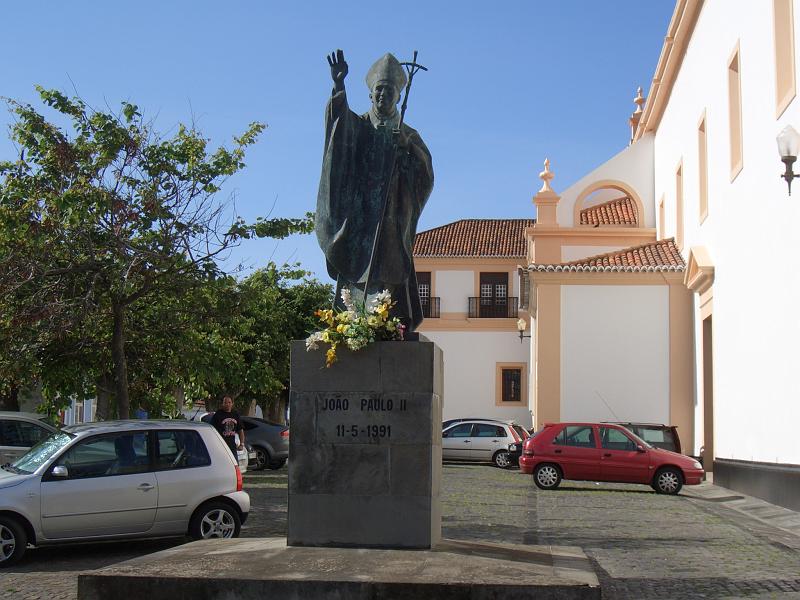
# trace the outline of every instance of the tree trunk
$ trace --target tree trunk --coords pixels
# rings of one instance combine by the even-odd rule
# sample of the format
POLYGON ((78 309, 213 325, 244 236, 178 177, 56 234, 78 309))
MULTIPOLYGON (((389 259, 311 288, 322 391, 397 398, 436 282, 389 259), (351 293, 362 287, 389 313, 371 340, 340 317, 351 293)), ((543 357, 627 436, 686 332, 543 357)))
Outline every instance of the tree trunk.
POLYGON ((112 302, 113 320, 112 355, 117 412, 120 419, 130 419, 130 404, 128 390, 127 366, 125 348, 124 306, 118 301, 112 302))
POLYGON ((96 389, 97 405, 95 417, 99 421, 104 421, 112 418, 111 405, 111 401, 114 382, 111 373, 103 373, 98 379, 96 383, 96 389))
POLYGON ((20 390, 16 387, 12 387, 7 393, 0 394, 0 410, 7 411, 19 411, 20 409, 18 395, 20 390))

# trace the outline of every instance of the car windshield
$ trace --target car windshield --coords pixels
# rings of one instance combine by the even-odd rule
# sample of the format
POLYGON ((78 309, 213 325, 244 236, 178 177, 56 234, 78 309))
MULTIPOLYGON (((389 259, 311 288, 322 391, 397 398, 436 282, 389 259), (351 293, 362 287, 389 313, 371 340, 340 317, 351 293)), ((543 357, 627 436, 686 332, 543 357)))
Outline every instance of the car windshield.
POLYGON ((64 432, 59 432, 51 435, 33 447, 25 454, 7 467, 15 473, 30 474, 34 472, 51 458, 59 451, 70 442, 74 435, 64 432))
POLYGON ((647 442, 637 435, 632 431, 626 427, 626 433, 632 437, 639 443, 645 447, 648 448, 652 449, 654 447, 649 443, 647 442))

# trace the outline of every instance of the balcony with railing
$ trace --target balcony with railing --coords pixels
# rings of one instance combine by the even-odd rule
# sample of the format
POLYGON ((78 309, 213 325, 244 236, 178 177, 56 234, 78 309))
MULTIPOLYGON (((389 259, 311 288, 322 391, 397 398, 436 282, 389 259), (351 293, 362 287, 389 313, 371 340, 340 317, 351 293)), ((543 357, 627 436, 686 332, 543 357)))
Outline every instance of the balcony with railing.
POLYGON ((469 297, 468 318, 512 318, 516 319, 518 316, 518 297, 497 297, 491 298, 469 297))
POLYGON ((423 316, 425 318, 440 318, 440 297, 429 297, 420 298, 423 316))

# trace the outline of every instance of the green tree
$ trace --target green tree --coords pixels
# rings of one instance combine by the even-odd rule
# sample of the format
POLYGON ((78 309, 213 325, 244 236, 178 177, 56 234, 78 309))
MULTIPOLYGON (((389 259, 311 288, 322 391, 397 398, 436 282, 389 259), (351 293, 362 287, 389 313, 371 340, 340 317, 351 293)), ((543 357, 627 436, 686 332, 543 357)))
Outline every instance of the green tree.
POLYGON ((225 291, 218 290, 215 298, 216 306, 211 312, 217 316, 199 324, 190 343, 194 356, 191 375, 188 379, 187 395, 214 400, 227 393, 247 401, 254 400, 280 415, 286 402, 289 382, 289 345, 292 340, 305 338, 315 326, 314 310, 330 305, 333 291, 331 286, 310 278, 307 272, 295 266, 279 266, 271 263, 225 291))
MULTIPOLYGON (((313 229, 311 214, 299 219, 262 219, 247 225, 217 196, 224 181, 244 167, 245 153, 265 127, 255 122, 231 144, 213 149, 197 129, 181 125, 171 137, 160 137, 135 104, 124 102, 118 114, 93 110, 78 98, 70 98, 57 91, 37 88, 43 103, 56 111, 58 120, 69 124, 64 129, 49 121, 30 104, 6 100, 16 119, 10 135, 20 152, 15 160, 0 162, 0 342, 5 348, 0 364, 0 388, 7 393, 36 378, 51 398, 58 394, 87 396, 94 390, 112 390, 118 417, 129 418, 131 385, 130 359, 159 349, 158 329, 164 329, 163 317, 178 306, 186 313, 188 303, 203 301, 203 288, 225 278, 217 260, 240 241, 254 236, 279 238, 313 229)), ((137 372, 136 385, 144 387, 157 370, 137 372)))

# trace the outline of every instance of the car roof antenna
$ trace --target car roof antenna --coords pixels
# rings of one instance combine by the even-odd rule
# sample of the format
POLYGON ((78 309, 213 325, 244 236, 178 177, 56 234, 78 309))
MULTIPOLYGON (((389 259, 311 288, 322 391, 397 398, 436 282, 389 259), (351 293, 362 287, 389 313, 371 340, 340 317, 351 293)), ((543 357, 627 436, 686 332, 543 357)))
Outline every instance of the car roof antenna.
POLYGON ((613 416, 616 421, 620 421, 619 417, 616 414, 600 393, 596 390, 594 390, 595 394, 598 396, 608 409, 613 416))

